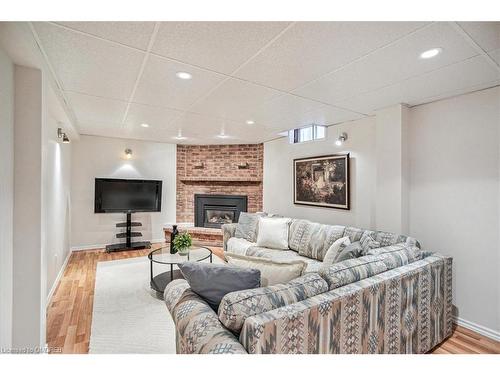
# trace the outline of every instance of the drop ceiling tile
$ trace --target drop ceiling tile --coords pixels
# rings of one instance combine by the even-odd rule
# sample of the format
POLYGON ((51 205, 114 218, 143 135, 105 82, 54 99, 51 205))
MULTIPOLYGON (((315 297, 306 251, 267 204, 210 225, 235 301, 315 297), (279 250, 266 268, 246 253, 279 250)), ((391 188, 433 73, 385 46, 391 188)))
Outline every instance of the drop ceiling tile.
POLYGON ((80 135, 87 135, 108 137, 123 138, 127 138, 127 134, 125 132, 124 128, 119 124, 85 124, 85 126, 80 129, 80 135))
POLYGON ((459 24, 469 35, 472 39, 482 47, 485 51, 489 51, 500 48, 500 22, 459 22, 459 24))
POLYGON ((500 49, 496 49, 498 50, 493 50, 489 52, 488 53, 491 58, 496 61, 496 62, 500 67, 500 49))
POLYGON ((193 104, 196 100, 205 95, 223 81, 226 77, 216 73, 200 69, 184 64, 155 56, 150 56, 148 60, 134 97, 134 102, 160 106, 175 109, 186 109, 193 104), (188 80, 179 79, 176 75, 177 72, 187 72, 192 74, 192 79, 188 80))
POLYGON ((161 26, 152 49, 154 53, 198 66, 224 73, 230 73, 254 54, 290 24, 286 22, 162 22, 161 26))
POLYGON ((474 48, 447 23, 435 23, 365 57, 336 71, 294 91, 294 93, 330 104, 367 92, 375 90, 471 57, 477 54, 474 48), (434 47, 443 47, 443 52, 434 58, 426 60, 419 58, 419 54, 434 47))
POLYGON ((279 91, 261 86, 237 79, 228 79, 204 99, 194 105, 189 111, 237 120, 244 122, 253 118, 255 110, 266 102, 283 94, 279 91))
POLYGON ((68 99, 70 106, 73 110, 81 129, 85 129, 85 124, 93 124, 97 125, 101 124, 104 126, 107 124, 121 124, 127 106, 127 102, 92 96, 77 93, 65 92, 65 95, 68 99))
POLYGON ((170 129, 174 120, 181 115, 183 112, 171 109, 147 105, 132 103, 130 106, 125 123, 127 129, 137 129, 149 133, 157 129, 170 129), (150 128, 144 128, 139 125, 144 123, 148 124, 150 128))
POLYGON ((99 37, 120 43, 129 46, 144 50, 146 50, 151 36, 154 29, 155 22, 102 22, 93 21, 89 22, 55 22, 57 24, 99 37))
POLYGON ((413 22, 298 22, 257 56, 241 68, 235 75, 241 78, 283 90, 292 90, 310 81, 399 38, 425 25, 425 23, 413 22))
POLYGON ((50 62, 63 86, 64 90, 74 91, 92 95, 118 99, 128 100, 131 93, 143 59, 144 53, 111 43, 66 30, 48 23, 33 23, 50 62))
POLYGON ((483 56, 477 56, 469 59, 393 85, 348 99, 339 103, 340 106, 362 112, 367 113, 371 113, 378 109, 401 103, 412 105, 428 98, 445 95, 469 88, 478 85, 497 81, 500 77, 499 71, 489 64, 483 56))

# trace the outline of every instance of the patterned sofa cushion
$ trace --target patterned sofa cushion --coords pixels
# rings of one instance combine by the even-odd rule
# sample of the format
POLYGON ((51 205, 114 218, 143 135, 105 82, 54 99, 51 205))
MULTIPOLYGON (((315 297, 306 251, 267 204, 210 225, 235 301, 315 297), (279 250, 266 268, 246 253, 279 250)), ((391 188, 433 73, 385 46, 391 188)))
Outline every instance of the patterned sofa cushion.
POLYGON ((297 251, 300 255, 321 261, 322 261, 327 251, 334 242, 343 236, 345 228, 344 226, 334 225, 326 225, 317 223, 313 223, 305 220, 296 220, 291 223, 290 230, 289 247, 293 250, 297 251))
POLYGON ((297 278, 287 283, 266 287, 234 292, 227 294, 223 299, 219 307, 218 313, 219 319, 225 327, 234 332, 238 333, 248 317, 252 316, 301 301, 311 297, 328 291, 328 284, 317 274, 310 274, 297 278))
POLYGON ((386 265, 390 269, 391 269, 412 263, 418 260, 423 259, 422 255, 422 251, 416 247, 410 247, 400 244, 374 249, 369 250, 368 255, 374 255, 379 257, 386 265))
POLYGON ((239 238, 244 239, 250 242, 256 242, 257 237, 258 225, 260 217, 265 217, 266 215, 262 213, 253 213, 241 212, 239 217, 238 224, 235 231, 235 237, 239 238))
POLYGON ((216 313, 204 300, 191 290, 186 280, 175 280, 167 285, 164 294, 165 302, 175 324, 176 334, 176 343, 177 353, 189 354, 193 353, 208 354, 247 354, 245 349, 234 335, 225 328, 220 322, 216 313))
POLYGON ((368 255, 355 259, 351 259, 340 262, 327 267, 321 268, 319 274, 325 279, 328 284, 329 290, 332 290, 340 287, 381 273, 387 271, 387 265, 382 260, 380 256, 372 255, 368 255))
POLYGON ((307 263, 304 273, 308 273, 317 272, 322 265, 322 262, 314 259, 299 255, 296 251, 290 250, 279 250, 266 248, 262 247, 255 246, 248 248, 245 255, 249 256, 260 257, 277 261, 302 260, 307 263))

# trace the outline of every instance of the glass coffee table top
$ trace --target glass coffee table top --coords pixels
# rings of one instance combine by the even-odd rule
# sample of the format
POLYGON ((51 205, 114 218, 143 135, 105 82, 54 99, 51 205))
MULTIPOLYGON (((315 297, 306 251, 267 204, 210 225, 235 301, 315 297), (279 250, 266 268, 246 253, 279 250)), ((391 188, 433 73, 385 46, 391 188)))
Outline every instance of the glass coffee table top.
POLYGON ((199 262, 208 259, 211 264, 212 262, 212 252, 209 248, 197 246, 191 247, 189 253, 186 255, 181 255, 177 253, 173 254, 170 253, 170 246, 166 246, 155 250, 149 253, 148 257, 150 261, 150 285, 153 290, 157 292, 157 296, 161 298, 166 285, 175 279, 181 279, 183 276, 179 269, 176 269, 176 265, 186 262, 199 262), (165 269, 165 265, 169 266, 167 272, 162 272, 156 275, 153 269, 153 264, 159 264, 157 267, 165 269))
POLYGON ((206 247, 202 247, 194 246, 196 247, 191 247, 189 253, 186 255, 181 255, 177 253, 173 254, 170 253, 170 247, 163 247, 153 251, 148 255, 149 259, 153 262, 163 264, 177 264, 186 262, 190 261, 195 262, 204 260, 208 258, 212 255, 212 251, 206 247))

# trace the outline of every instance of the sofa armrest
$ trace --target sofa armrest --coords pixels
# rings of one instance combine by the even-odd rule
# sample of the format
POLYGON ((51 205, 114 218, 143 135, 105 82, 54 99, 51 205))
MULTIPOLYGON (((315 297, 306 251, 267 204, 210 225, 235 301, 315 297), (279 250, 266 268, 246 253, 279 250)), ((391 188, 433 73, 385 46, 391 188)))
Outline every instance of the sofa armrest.
POLYGON ((247 352, 235 336, 222 325, 219 320, 216 312, 210 308, 208 304, 189 288, 189 284, 184 280, 175 280, 168 284, 165 290, 164 295, 165 302, 175 324, 176 334, 176 350, 178 354, 247 354, 247 352))
POLYGON ((227 246, 227 242, 230 238, 235 236, 235 232, 238 224, 237 223, 234 223, 230 224, 224 224, 220 227, 223 233, 223 250, 226 251, 227 246))

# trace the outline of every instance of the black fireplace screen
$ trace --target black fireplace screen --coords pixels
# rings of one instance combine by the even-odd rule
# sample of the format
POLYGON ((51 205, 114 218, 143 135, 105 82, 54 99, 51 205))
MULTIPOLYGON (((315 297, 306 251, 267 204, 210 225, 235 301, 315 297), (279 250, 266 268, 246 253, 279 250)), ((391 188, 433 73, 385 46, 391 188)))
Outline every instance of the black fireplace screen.
POLYGON ((232 223, 238 221, 240 212, 247 212, 247 196, 231 195, 221 195, 199 194, 195 194, 195 226, 199 227, 220 228, 222 224, 232 223))

